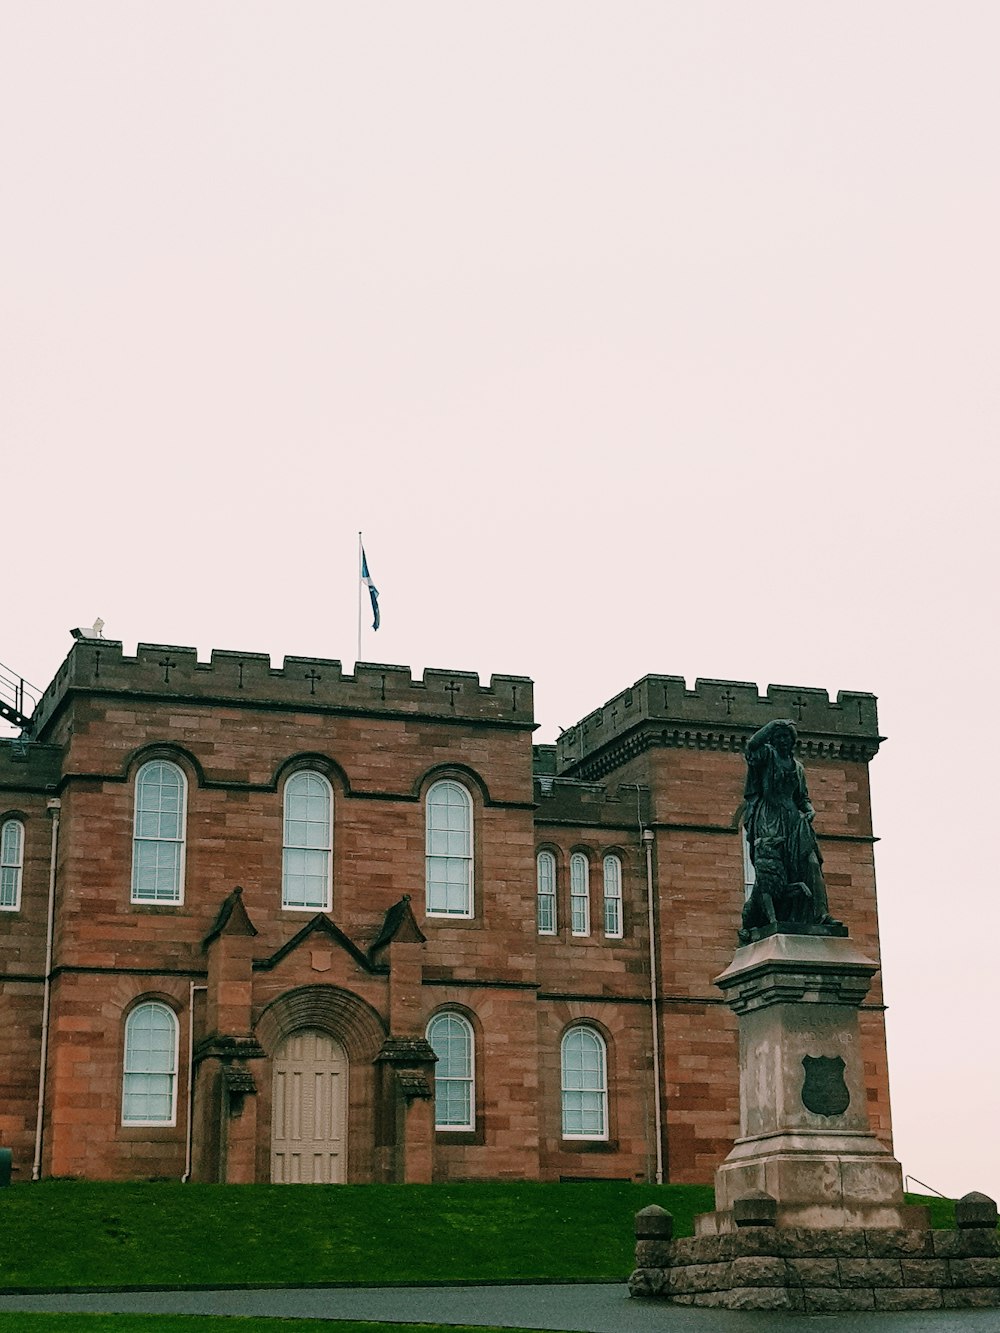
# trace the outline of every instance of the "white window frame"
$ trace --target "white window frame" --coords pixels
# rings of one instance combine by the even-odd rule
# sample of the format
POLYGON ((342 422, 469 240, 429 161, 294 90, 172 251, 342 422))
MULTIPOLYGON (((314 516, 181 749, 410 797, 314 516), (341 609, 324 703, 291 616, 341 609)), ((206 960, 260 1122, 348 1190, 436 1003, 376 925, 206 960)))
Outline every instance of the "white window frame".
POLYGON ((187 778, 182 768, 177 764, 165 758, 156 758, 143 763, 136 773, 134 788, 131 899, 132 904, 177 906, 183 904, 185 879, 186 851, 187 778), (152 837, 140 832, 140 815, 156 813, 162 816, 163 811, 140 809, 146 775, 154 768, 163 768, 177 775, 179 788, 179 836, 166 838, 158 836, 152 837), (167 844, 179 847, 173 892, 169 896, 139 892, 137 882, 139 867, 139 846, 151 844, 167 844))
MULTIPOLYGON (((438 1132, 474 1132, 476 1122, 475 1033, 471 1023, 462 1015, 449 1009, 433 1015, 426 1029, 426 1038, 438 1056, 438 1064, 435 1066, 435 1129, 438 1132), (460 1100, 464 1100, 468 1111, 464 1121, 444 1123, 438 1118, 442 1101, 437 1094, 444 1084, 459 1085, 463 1091, 460 1100), (465 1074, 450 1073, 450 1066, 444 1065, 447 1057, 443 1049, 447 1040, 438 1035, 439 1046, 435 1045, 435 1028, 442 1033, 445 1029, 458 1029, 465 1041, 465 1074), (449 1072, 446 1075, 439 1072, 445 1067, 449 1068, 449 1072)), ((444 1099, 450 1105, 450 1099, 444 1099)))
POLYGON ((564 1033, 560 1046, 561 1093, 560 1099, 562 1139, 567 1140, 607 1141, 609 1137, 608 1066, 606 1042, 600 1032, 587 1024, 576 1024, 564 1033), (580 1071, 568 1069, 567 1052, 569 1044, 588 1037, 594 1044, 589 1048, 597 1053, 596 1069, 590 1070, 585 1067, 581 1052, 580 1071), (582 1100, 583 1096, 597 1097, 596 1106, 600 1122, 598 1127, 584 1130, 567 1128, 567 1117, 575 1108, 582 1122, 587 1113, 582 1100), (579 1105, 572 1109, 568 1099, 581 1097, 579 1105), (579 1087, 567 1086, 578 1081, 579 1087))
POLYGON ((0 826, 0 910, 15 912, 20 911, 23 874, 25 828, 23 821, 13 817, 4 820, 0 826), (8 895, 8 885, 13 885, 12 901, 3 901, 8 895))
POLYGON ((537 906, 536 913, 537 931, 539 935, 556 935, 558 930, 557 897, 557 875, 556 858, 552 851, 544 849, 536 854, 536 886, 537 906))
POLYGON ((153 1126, 170 1127, 176 1124, 178 1066, 179 1026, 177 1016, 170 1007, 160 1001, 143 1001, 135 1006, 127 1016, 124 1033, 121 1125, 130 1127, 153 1126), (170 1068, 158 1070, 137 1070, 129 1068, 130 1056, 129 1033, 139 1015, 150 1009, 168 1015, 172 1031, 172 1045, 168 1052, 170 1068), (130 1078, 139 1078, 149 1075, 170 1078, 170 1117, 146 1118, 130 1118, 127 1113, 130 1078))
POLYGON ((574 852, 570 859, 570 883, 571 935, 578 937, 587 937, 591 933, 590 918, 589 859, 583 852, 574 852))
POLYGON ((425 913, 427 917, 455 919, 472 919, 474 915, 473 819, 474 815, 471 793, 455 779, 444 779, 436 782, 428 789, 425 802, 425 913), (452 829, 433 826, 435 810, 457 808, 435 800, 435 793, 459 794, 466 813, 466 829, 452 829), (448 907, 447 891, 453 884, 448 877, 454 869, 463 867, 463 903, 459 908, 448 907), (444 902, 435 890, 442 884, 445 890, 444 902), (436 873, 443 869, 445 877, 442 881, 436 873), (448 851, 437 850, 445 845, 448 851), (453 851, 457 845, 462 851, 453 851))
POLYGON ((314 769, 299 769, 289 775, 284 785, 282 811, 282 873, 281 904, 283 910, 315 913, 330 910, 332 906, 332 876, 334 817, 334 802, 332 786, 324 774, 314 769), (318 820, 289 820, 289 797, 295 795, 295 787, 303 780, 319 782, 326 804, 325 832, 320 845, 313 845, 307 832, 305 843, 290 842, 288 830, 291 822, 308 826, 321 824, 318 820), (289 886, 288 854, 296 852, 320 853, 324 856, 323 887, 322 900, 317 902, 302 902, 290 901, 289 886))
POLYGON ((608 853, 603 859, 602 869, 603 873, 603 897, 604 933, 606 938, 619 939, 623 937, 623 907, 622 880, 623 870, 621 857, 614 853, 608 853))

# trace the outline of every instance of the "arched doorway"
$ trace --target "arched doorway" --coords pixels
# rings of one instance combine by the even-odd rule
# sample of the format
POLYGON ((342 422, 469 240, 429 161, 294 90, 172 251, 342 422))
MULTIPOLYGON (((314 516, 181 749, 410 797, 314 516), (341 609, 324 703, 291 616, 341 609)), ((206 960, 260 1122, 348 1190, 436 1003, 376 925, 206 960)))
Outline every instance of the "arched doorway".
POLYGON ((271 1178, 273 1183, 344 1183, 347 1169, 347 1108, 348 1058, 342 1045, 327 1033, 313 1027, 294 1031, 283 1040, 273 1059, 271 1158, 271 1178))

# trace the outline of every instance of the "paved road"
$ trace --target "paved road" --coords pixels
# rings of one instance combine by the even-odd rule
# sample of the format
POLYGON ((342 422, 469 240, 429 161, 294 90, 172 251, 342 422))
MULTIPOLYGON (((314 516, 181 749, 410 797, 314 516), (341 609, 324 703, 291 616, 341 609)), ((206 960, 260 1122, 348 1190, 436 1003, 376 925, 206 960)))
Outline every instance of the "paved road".
POLYGON ((359 1319, 405 1323, 431 1322, 573 1331, 577 1333, 765 1333, 909 1333, 1000 1333, 1000 1310, 868 1314, 802 1315, 701 1310, 629 1299, 624 1284, 580 1284, 568 1285, 502 1286, 447 1288, 327 1288, 267 1290, 230 1290, 0 1295, 0 1312, 17 1311, 247 1315, 338 1320, 359 1319))

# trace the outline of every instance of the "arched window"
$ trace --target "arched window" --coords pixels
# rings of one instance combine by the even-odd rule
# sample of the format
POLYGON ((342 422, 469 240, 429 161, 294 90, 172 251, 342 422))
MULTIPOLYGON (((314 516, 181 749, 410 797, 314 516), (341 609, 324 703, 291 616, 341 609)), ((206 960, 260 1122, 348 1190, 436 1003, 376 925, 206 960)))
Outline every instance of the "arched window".
POLYGON ((132 879, 132 902, 179 903, 183 900, 186 804, 186 779, 179 766, 164 760, 156 760, 143 765, 136 776, 132 879))
POLYGON ((428 791, 426 805, 426 913, 430 916, 453 916, 471 918, 473 914, 472 830, 472 804, 470 794, 458 782, 447 780, 435 783, 428 791))
POLYGON ((474 1048, 474 1034, 470 1023, 458 1013, 445 1012, 432 1017, 427 1029, 427 1039, 439 1059, 435 1067, 435 1128, 444 1131, 470 1131, 475 1129, 474 1048))
POLYGON ((24 825, 18 819, 8 819, 0 828, 0 910, 19 911, 20 903, 23 863, 24 825))
POLYGON ((603 861, 604 931, 606 938, 621 938, 623 934, 622 893, 622 867, 620 858, 614 854, 608 854, 603 861))
POLYGON ((590 934, 589 869, 588 858, 580 852, 572 854, 570 866, 571 933, 575 936, 586 936, 590 934))
POLYGON ((556 885, 556 863, 554 854, 549 851, 540 851, 536 859, 537 887, 537 929, 539 934, 555 934, 557 930, 556 885))
POLYGON ((122 1123, 137 1125, 171 1125, 175 1123, 178 1034, 177 1020, 173 1012, 163 1003, 149 1002, 135 1007, 126 1020, 122 1112, 122 1123))
POLYGON ((608 1135, 607 1065, 605 1043, 600 1034, 591 1027, 573 1027, 564 1035, 561 1046, 562 1138, 607 1140, 608 1135))
POLYGON ((324 775, 313 771, 298 771, 288 778, 284 790, 282 885, 282 907, 305 910, 328 910, 332 905, 331 882, 332 847, 332 789, 324 775))

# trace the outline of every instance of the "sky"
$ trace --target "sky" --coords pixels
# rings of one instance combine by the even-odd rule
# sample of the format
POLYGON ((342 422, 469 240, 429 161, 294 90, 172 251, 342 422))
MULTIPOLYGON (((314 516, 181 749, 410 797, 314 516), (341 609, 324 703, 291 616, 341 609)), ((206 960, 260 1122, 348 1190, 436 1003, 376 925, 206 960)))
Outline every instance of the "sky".
POLYGON ((541 742, 649 672, 875 692, 887 741, 871 766, 896 1152, 906 1173, 952 1196, 977 1188, 1000 1198, 1000 1070, 995 1033, 998 877, 989 842, 996 829, 998 722, 996 600, 1000 322, 999 9, 992 1, 536 0, 89 1, 0 0, 0 551, 6 591, 0 661, 43 688, 70 647, 69 629, 101 618, 130 653, 138 641, 343 659, 358 656, 358 530, 381 595, 382 628, 361 641, 364 660, 532 676, 541 742))

